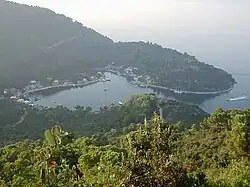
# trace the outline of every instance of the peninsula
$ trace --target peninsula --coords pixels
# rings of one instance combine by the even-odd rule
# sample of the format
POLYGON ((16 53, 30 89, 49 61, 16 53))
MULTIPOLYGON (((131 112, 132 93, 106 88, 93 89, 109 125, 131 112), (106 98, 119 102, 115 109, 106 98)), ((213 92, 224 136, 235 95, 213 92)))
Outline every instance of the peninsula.
POLYGON ((207 64, 203 62, 199 62, 196 58, 185 53, 181 53, 175 50, 163 47, 157 44, 141 42, 115 42, 111 39, 98 33, 91 29, 84 26, 80 23, 65 16, 44 8, 34 7, 6 1, 0 1, 0 41, 5 41, 0 43, 1 54, 0 69, 0 90, 2 91, 6 88, 22 88, 31 80, 38 80, 44 83, 49 76, 55 80, 75 80, 83 72, 93 74, 96 68, 103 68, 110 64, 115 63, 116 66, 125 68, 134 67, 134 73, 143 78, 150 77, 150 84, 158 86, 187 91, 192 92, 219 92, 230 89, 236 82, 231 75, 224 71, 207 64))

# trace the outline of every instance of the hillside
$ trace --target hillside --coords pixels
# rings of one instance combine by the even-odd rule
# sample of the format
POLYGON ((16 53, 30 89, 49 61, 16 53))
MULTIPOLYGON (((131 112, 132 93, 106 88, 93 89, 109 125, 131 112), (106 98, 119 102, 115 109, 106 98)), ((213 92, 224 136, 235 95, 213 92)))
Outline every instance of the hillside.
MULTIPOLYGON (((51 127, 55 124, 60 124, 67 130, 71 132, 76 132, 78 135, 92 137, 98 142, 102 144, 104 143, 103 136, 112 138, 119 135, 130 131, 136 128, 136 123, 143 123, 145 117, 149 119, 153 116, 154 112, 160 113, 158 107, 159 102, 154 96, 145 94, 147 95, 140 95, 134 96, 122 106, 118 105, 112 105, 101 108, 99 112, 92 111, 91 107, 81 107, 79 106, 73 111, 63 107, 37 109, 6 100, 0 100, 0 146, 15 142, 18 140, 41 138, 44 130, 51 127), (25 117, 23 122, 19 124, 15 124, 22 118, 23 114, 25 117), (25 111, 29 114, 25 115, 25 111)), ((182 103, 171 101, 173 102, 161 102, 161 106, 163 109, 163 118, 172 123, 176 123, 179 121, 183 126, 188 127, 203 120, 208 114, 196 106, 188 105, 182 103)))
POLYGON ((113 139, 108 145, 101 146, 96 144, 95 140, 84 137, 76 137, 72 132, 67 132, 58 125, 45 131, 43 139, 35 141, 31 141, 27 140, 6 146, 0 149, 0 185, 4 187, 27 186, 49 186, 57 187, 61 186, 88 187, 178 187, 249 187, 250 183, 249 140, 246 134, 249 130, 250 110, 241 111, 237 110, 228 111, 218 110, 197 126, 187 130, 182 129, 179 125, 169 123, 154 115, 151 120, 145 120, 143 124, 138 124, 139 127, 130 132, 113 139))
POLYGON ((198 61, 195 57, 180 53, 174 50, 165 48, 155 44, 140 42, 121 42, 115 43, 110 39, 102 35, 91 29, 85 27, 81 24, 73 21, 63 15, 59 15, 47 9, 19 4, 0 0, 0 88, 4 88, 12 86, 21 87, 31 80, 36 79, 41 81, 47 77, 58 78, 70 78, 82 72, 91 71, 95 68, 102 67, 112 62, 116 62, 117 65, 133 66, 138 68, 138 74, 144 74, 151 75, 155 84, 172 88, 176 88, 176 84, 184 90, 203 91, 215 91, 227 89, 235 82, 231 75, 222 70, 198 61))

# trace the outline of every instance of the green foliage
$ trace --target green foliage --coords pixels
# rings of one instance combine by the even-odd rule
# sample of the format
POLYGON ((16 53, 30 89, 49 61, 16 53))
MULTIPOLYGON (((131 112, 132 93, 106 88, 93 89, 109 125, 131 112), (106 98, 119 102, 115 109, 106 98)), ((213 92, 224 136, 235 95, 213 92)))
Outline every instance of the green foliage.
POLYGON ((54 145, 52 146, 56 145, 54 136, 52 135, 51 130, 46 130, 45 133, 45 137, 49 145, 54 145))
MULTIPOLYGON (((66 130, 70 132, 76 132, 80 135, 94 138, 96 144, 103 145, 115 141, 116 137, 120 135, 131 131, 137 128, 137 123, 143 123, 145 117, 150 119, 155 111, 159 113, 158 103, 163 107, 163 118, 172 123, 180 121, 183 126, 187 127, 191 124, 199 122, 209 114, 197 107, 178 102, 168 101, 167 103, 158 101, 155 96, 146 94, 144 95, 135 95, 121 106, 115 105, 111 105, 107 107, 100 108, 100 112, 93 111, 88 107, 76 107, 73 111, 63 107, 51 108, 43 108, 42 110, 31 108, 26 109, 28 113, 23 122, 17 125, 14 124, 19 121, 24 112, 23 108, 28 106, 25 106, 5 100, 0 100, 0 106, 4 107, 0 111, 0 117, 2 112, 2 118, 0 118, 1 145, 7 144, 28 138, 33 139, 42 138, 44 130, 49 135, 45 136, 54 145, 53 141, 57 141, 57 139, 53 139, 51 136, 56 133, 60 133, 61 129, 55 128, 51 131, 45 130, 52 127, 55 124, 59 124, 66 130)), ((60 141, 71 141, 64 138, 60 141)))
MULTIPOLYGON (((89 186, 108 186, 117 187, 121 186, 132 187, 154 186, 163 187, 167 186, 176 187, 188 186, 227 187, 231 186, 240 187, 245 187, 250 186, 250 170, 248 138, 250 110, 241 111, 239 110, 232 110, 228 111, 218 110, 198 125, 194 126, 190 129, 185 130, 178 124, 171 124, 162 119, 155 113, 151 119, 144 118, 144 123, 140 123, 130 132, 126 134, 122 134, 116 141, 116 145, 111 145, 99 146, 93 143, 97 140, 90 138, 76 138, 73 134, 63 131, 61 127, 57 125, 45 131, 45 141, 24 141, 11 145, 6 146, 0 150, 0 186, 70 186, 82 187, 89 186)), ((137 102, 144 106, 149 104, 137 97, 137 102)))
POLYGON ((248 139, 250 114, 249 110, 242 111, 240 110, 234 110, 224 111, 220 109, 215 112, 207 119, 202 122, 200 127, 195 129, 190 130, 188 134, 182 139, 180 149, 180 159, 189 164, 191 164, 194 171, 202 169, 206 174, 208 180, 211 184, 223 186, 249 186, 248 169, 250 163, 249 160, 249 143, 248 139))
MULTIPOLYGON (((187 173, 186 169, 179 163, 177 163, 176 156, 175 147, 178 140, 180 136, 180 132, 178 127, 174 125, 171 125, 159 119, 159 118, 156 114, 152 120, 152 121, 145 123, 138 131, 130 133, 124 137, 123 144, 128 151, 128 168, 131 170, 124 182, 125 186, 146 186, 150 187, 159 186, 192 186, 197 185, 195 184, 200 182, 187 173)), ((202 186, 205 181, 198 185, 202 186)))

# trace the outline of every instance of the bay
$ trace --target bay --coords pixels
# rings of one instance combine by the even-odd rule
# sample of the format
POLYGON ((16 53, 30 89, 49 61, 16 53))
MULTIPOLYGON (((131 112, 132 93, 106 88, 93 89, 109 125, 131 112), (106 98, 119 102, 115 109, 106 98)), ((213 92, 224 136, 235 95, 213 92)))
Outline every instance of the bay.
MULTIPOLYGON (((88 106, 92 108, 93 110, 97 110, 101 107, 112 104, 112 103, 116 104, 120 101, 124 101, 129 100, 132 96, 138 94, 151 93, 155 92, 149 88, 142 88, 135 85, 130 84, 125 77, 120 76, 109 73, 106 73, 106 77, 109 77, 111 81, 107 82, 100 82, 81 88, 72 89, 63 91, 48 96, 44 96, 38 95, 42 98, 34 104, 50 107, 55 107, 61 105, 69 108, 70 109, 74 109, 78 105, 87 107, 88 106)), ((160 97, 162 97, 161 93, 156 94, 160 97)))
POLYGON ((221 108, 225 110, 234 109, 245 109, 250 107, 250 89, 249 85, 250 81, 250 75, 234 75, 234 77, 237 82, 237 84, 235 85, 233 90, 228 93, 223 94, 214 98, 207 100, 201 104, 201 107, 205 108, 207 112, 211 113, 212 112, 219 108, 221 108), (232 98, 243 97, 245 96, 249 99, 234 101, 227 101, 227 99, 232 98))
MULTIPOLYGON (((106 73, 106 76, 110 78, 111 81, 107 82, 100 82, 81 88, 77 88, 66 90, 48 96, 36 95, 42 98, 34 103, 36 104, 48 107, 64 106, 70 109, 74 109, 77 105, 81 106, 90 107, 94 110, 99 110, 99 108, 105 106, 109 105, 113 103, 116 104, 121 101, 125 101, 130 99, 134 95, 139 94, 152 93, 156 93, 157 97, 163 97, 168 98, 168 96, 149 88, 142 88, 132 84, 128 82, 126 78, 124 77, 109 73, 106 73)), ((226 110, 231 109, 242 109, 250 107, 250 100, 228 101, 226 100, 230 98, 246 96, 250 99, 250 90, 246 86, 250 81, 250 76, 246 75, 236 75, 234 76, 237 82, 233 90, 228 93, 223 94, 214 98, 205 101, 199 106, 204 110, 209 113, 211 113, 217 109, 222 108, 226 110)), ((175 98, 169 97, 171 99, 175 98)))

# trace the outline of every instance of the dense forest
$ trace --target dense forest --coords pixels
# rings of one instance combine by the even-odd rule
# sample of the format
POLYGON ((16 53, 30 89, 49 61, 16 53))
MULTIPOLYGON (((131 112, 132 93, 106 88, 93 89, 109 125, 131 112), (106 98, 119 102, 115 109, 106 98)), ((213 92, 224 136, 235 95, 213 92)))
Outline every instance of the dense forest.
POLYGON ((231 75, 222 70, 198 61, 196 58, 185 53, 183 54, 174 50, 162 47, 156 44, 140 42, 115 42, 91 29, 85 27, 80 23, 68 18, 63 15, 59 15, 45 8, 33 7, 10 2, 4 0, 0 0, 0 86, 1 90, 7 87, 23 87, 28 81, 33 79, 42 81, 48 77, 59 79, 70 79, 82 72, 93 71, 93 69, 102 67, 114 61, 116 65, 133 66, 138 68, 138 74, 147 74, 154 78, 154 84, 175 88, 178 84, 183 90, 204 91, 215 91, 227 89, 235 83, 231 75))
POLYGON ((112 105, 100 108, 99 111, 94 111, 89 107, 84 107, 78 106, 73 110, 69 110, 68 108, 60 106, 56 108, 38 108, 31 107, 6 100, 0 100, 0 145, 8 144, 20 140, 41 138, 44 130, 51 127, 55 124, 59 124, 67 131, 76 133, 80 136, 86 136, 94 139, 96 143, 101 144, 107 142, 115 136, 128 132, 136 128, 138 123, 143 123, 144 118, 150 119, 156 111, 160 115, 159 107, 163 108, 162 117, 173 124, 178 122, 186 127, 201 121, 209 115, 198 107, 194 105, 189 105, 175 101, 170 101, 166 102, 158 100, 155 96, 156 95, 148 94, 143 95, 136 95, 122 105, 112 105), (25 117, 21 123, 17 122, 25 115, 25 117))
POLYGON ((68 132, 57 125, 44 131, 44 137, 40 140, 33 141, 25 140, 11 145, 7 145, 0 150, 0 185, 4 187, 11 186, 16 187, 25 186, 76 187, 118 187, 122 186, 129 187, 184 187, 188 186, 227 187, 231 186, 240 187, 245 187, 250 186, 249 153, 249 145, 248 134, 249 128, 250 110, 242 111, 238 110, 224 111, 219 109, 206 119, 189 129, 183 128, 179 123, 175 124, 171 124, 162 119, 155 113, 151 119, 145 120, 130 131, 114 138, 111 142, 100 145, 96 144, 95 140, 85 137, 77 137, 74 133, 68 132))

